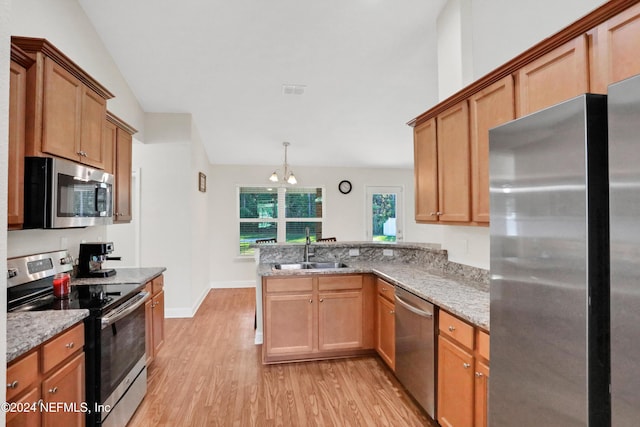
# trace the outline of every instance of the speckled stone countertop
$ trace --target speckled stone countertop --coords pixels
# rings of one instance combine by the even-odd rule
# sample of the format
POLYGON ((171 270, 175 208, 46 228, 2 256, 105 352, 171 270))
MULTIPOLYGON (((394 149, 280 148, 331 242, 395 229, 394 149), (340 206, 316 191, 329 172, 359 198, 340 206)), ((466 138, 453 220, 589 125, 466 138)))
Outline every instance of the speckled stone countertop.
POLYGON ((74 285, 109 284, 143 284, 162 274, 167 269, 163 267, 149 267, 145 268, 117 268, 114 276, 98 278, 73 278, 71 284, 74 285))
MULTIPOLYGON (((49 310, 43 311, 12 313, 7 313, 7 362, 13 360, 44 342, 88 316, 89 310, 49 310)), ((74 278, 70 284, 74 285, 107 284, 143 284, 162 274, 167 269, 163 267, 150 267, 148 268, 122 268, 116 269, 116 275, 103 278, 74 278)))
POLYGON ((78 310, 66 310, 11 313, 7 313, 7 344, 6 353, 7 363, 36 347, 68 328, 81 321, 89 315, 89 310, 82 309, 78 310))
POLYGON ((434 271, 417 265, 406 263, 386 263, 366 261, 352 261, 344 260, 348 267, 339 269, 297 270, 274 270, 272 263, 263 263, 258 265, 257 273, 261 276, 275 276, 317 274, 339 274, 372 273, 425 299, 488 332, 490 328, 489 319, 489 290, 487 284, 434 271))

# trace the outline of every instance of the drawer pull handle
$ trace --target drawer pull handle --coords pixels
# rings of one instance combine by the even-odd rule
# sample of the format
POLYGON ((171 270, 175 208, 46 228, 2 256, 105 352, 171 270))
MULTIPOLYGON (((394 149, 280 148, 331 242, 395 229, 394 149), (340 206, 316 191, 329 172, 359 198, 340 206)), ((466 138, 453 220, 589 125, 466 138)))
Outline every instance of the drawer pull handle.
POLYGON ((476 371, 475 376, 479 378, 483 377, 483 374, 481 372, 477 372, 476 371))
POLYGON ((74 348, 74 342, 71 342, 67 344, 64 346, 68 349, 70 349, 74 348))
POLYGON ((471 365, 468 363, 463 363, 463 367, 466 369, 468 369, 471 365))
POLYGON ((53 387, 52 389, 49 389, 49 393, 53 394, 57 393, 58 389, 57 387, 53 387))
POLYGON ((20 383, 16 380, 11 383, 9 383, 7 384, 7 388, 12 389, 16 389, 20 383))
POLYGON ((448 327, 448 329, 450 332, 454 332, 456 329, 455 327, 451 325, 451 326, 448 327))
POLYGON ((395 315, 395 311, 394 310, 390 310, 389 314, 393 315, 394 313, 395 315))

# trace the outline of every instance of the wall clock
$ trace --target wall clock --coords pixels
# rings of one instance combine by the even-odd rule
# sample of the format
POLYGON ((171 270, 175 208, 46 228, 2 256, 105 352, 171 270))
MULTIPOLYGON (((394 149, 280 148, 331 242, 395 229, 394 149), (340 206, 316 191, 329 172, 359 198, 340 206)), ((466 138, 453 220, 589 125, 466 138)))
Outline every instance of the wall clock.
POLYGON ((342 180, 338 185, 338 187, 339 191, 343 194, 347 194, 351 192, 352 188, 352 185, 350 181, 346 180, 342 180))

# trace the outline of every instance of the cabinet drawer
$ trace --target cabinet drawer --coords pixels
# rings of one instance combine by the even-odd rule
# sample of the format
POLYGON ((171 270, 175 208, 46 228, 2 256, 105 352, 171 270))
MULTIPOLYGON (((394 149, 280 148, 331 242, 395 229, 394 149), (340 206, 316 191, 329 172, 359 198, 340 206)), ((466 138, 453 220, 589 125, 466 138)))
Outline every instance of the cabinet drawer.
POLYGON ((8 367, 6 375, 7 383, 6 397, 7 401, 16 396, 37 380, 38 376, 38 352, 34 350, 34 352, 13 363, 8 367))
POLYGON ((81 323, 65 332, 42 346, 42 366, 43 372, 46 372, 57 365, 65 359, 79 350, 82 350, 84 343, 84 325, 81 323))
POLYGON ((387 282, 381 279, 377 279, 376 282, 377 289, 377 293, 389 301, 394 302, 395 287, 387 282))
POLYGON ((163 290, 164 282, 164 277, 165 276, 161 275, 152 280, 152 295, 156 295, 158 293, 162 290, 163 290))
POLYGON ((478 349, 478 355, 489 361, 490 351, 490 341, 489 334, 482 331, 478 331, 477 345, 478 349))
POLYGON ((152 295, 153 295, 152 282, 153 281, 150 281, 145 284, 145 291, 152 295))
POLYGON ((362 289, 363 284, 363 280, 361 274, 356 276, 327 276, 318 278, 318 287, 319 291, 345 290, 358 289, 362 289))
POLYGON ((439 328, 441 335, 447 336, 453 339, 469 349, 473 349, 474 339, 474 328, 469 324, 453 316, 446 312, 441 310, 439 317, 439 328))
POLYGON ((266 280, 265 289, 267 293, 280 292, 311 292, 313 289, 313 278, 309 277, 303 278, 270 278, 266 280))

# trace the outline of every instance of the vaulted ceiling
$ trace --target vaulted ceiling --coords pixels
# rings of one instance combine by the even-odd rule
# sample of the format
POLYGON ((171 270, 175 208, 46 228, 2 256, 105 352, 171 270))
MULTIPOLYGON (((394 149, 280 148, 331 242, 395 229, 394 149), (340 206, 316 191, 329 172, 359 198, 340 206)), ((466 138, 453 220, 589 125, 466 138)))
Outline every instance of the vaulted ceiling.
POLYGON ((79 1, 145 111, 191 113, 211 162, 217 164, 276 165, 283 161, 282 141, 290 141, 289 160, 294 165, 411 168, 413 163, 412 130, 405 123, 437 102, 436 41, 435 20, 446 0, 270 0, 137 0, 79 1), (299 85, 304 94, 284 94, 283 85, 299 85))

